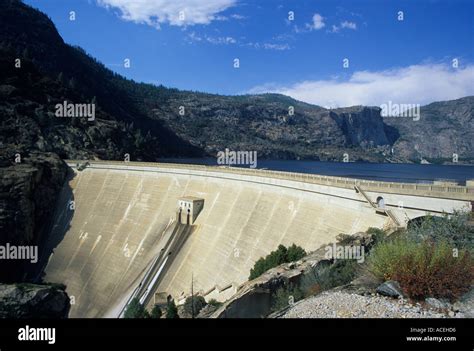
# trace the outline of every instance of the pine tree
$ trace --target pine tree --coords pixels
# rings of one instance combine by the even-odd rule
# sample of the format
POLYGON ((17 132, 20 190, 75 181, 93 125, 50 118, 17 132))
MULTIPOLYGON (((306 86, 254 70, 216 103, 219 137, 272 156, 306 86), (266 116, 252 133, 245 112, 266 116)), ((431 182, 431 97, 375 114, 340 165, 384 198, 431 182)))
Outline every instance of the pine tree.
POLYGON ((167 309, 166 316, 167 319, 178 319, 179 317, 177 308, 175 304, 174 300, 170 300, 167 305, 167 309))
POLYGON ((133 298, 127 307, 124 316, 124 318, 147 318, 150 316, 149 315, 144 306, 139 302, 138 298, 133 298))
POLYGON ((150 318, 158 319, 161 318, 162 314, 162 312, 161 308, 157 305, 155 305, 152 310, 150 314, 150 318))
POLYGON ((25 48, 22 53, 22 57, 25 59, 28 59, 29 57, 29 52, 27 48, 25 48))
POLYGON ((57 81, 58 82, 60 82, 58 83, 64 84, 64 76, 63 72, 61 72, 58 74, 57 81))
POLYGON ((68 85, 68 87, 71 89, 75 89, 76 87, 76 82, 74 78, 73 77, 69 80, 68 85))

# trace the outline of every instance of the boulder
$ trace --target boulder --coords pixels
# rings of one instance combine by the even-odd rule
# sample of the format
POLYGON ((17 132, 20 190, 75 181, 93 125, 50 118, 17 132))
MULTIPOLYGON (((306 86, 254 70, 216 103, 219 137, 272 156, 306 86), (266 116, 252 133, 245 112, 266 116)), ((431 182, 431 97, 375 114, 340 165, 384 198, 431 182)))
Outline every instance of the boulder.
POLYGON ((426 303, 431 307, 438 309, 446 309, 450 308, 450 306, 449 302, 442 300, 430 297, 425 299, 425 303, 426 303))
POLYGON ((17 319, 22 318, 67 318, 70 307, 70 300, 65 291, 65 287, 60 285, 13 284, 0 284, 0 318, 12 318, 17 319))
POLYGON ((404 296, 401 288, 398 282, 396 281, 387 281, 377 287, 376 292, 381 295, 395 298, 402 297, 404 296))
POLYGON ((11 96, 16 92, 19 90, 15 87, 11 85, 0 85, 0 97, 6 98, 7 97, 11 96))
POLYGON ((457 302, 453 304, 452 309, 459 312, 467 318, 474 318, 474 288, 460 298, 457 302))

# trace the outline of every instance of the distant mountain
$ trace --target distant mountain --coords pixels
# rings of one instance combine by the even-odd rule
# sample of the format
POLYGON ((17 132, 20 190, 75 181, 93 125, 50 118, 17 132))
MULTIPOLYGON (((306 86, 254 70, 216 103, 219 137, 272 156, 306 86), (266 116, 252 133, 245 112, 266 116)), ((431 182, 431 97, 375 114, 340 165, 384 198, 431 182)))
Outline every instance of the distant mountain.
POLYGON ((11 159, 11 153, 36 151, 57 153, 61 158, 85 158, 122 159, 127 152, 133 160, 154 161, 164 157, 215 156, 217 152, 226 148, 257 151, 260 158, 334 160, 341 161, 347 152, 350 161, 399 162, 419 162, 422 158, 445 162, 457 149, 460 161, 473 159, 474 151, 471 134, 472 129, 472 97, 453 102, 432 104, 423 108, 421 123, 411 125, 406 119, 382 118, 378 107, 366 107, 360 106, 330 110, 298 101, 286 96, 275 94, 225 96, 173 89, 135 82, 112 72, 81 49, 64 43, 50 19, 44 14, 17 0, 0 0, 0 117, 0 140, 5 158, 11 159), (54 117, 55 105, 64 101, 81 104, 94 103, 96 107, 96 120, 54 117), (16 58, 22 59, 22 68, 14 68, 16 58))
POLYGON ((419 120, 405 117, 389 118, 384 118, 385 123, 397 129, 400 134, 393 147, 395 152, 401 159, 416 160, 423 158, 431 162, 442 163, 453 163, 453 154, 458 155, 460 161, 474 163, 474 96, 471 96, 451 101, 437 102, 421 107, 419 120))

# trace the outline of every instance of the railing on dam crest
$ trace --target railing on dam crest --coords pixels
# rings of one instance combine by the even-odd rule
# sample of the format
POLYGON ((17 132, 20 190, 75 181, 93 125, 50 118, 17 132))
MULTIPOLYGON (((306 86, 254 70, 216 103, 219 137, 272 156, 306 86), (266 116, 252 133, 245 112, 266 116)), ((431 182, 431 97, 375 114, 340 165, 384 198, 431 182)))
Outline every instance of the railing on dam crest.
POLYGON ((192 170, 199 171, 254 176, 287 180, 345 188, 354 188, 354 186, 362 187, 366 191, 370 191, 422 196, 431 196, 474 201, 474 187, 470 187, 458 185, 415 184, 410 183, 388 182, 366 180, 302 173, 234 167, 167 163, 145 162, 101 161, 93 161, 67 160, 66 162, 73 167, 81 163, 88 162, 90 167, 95 168, 101 165, 108 166, 115 166, 121 169, 130 169, 144 167, 149 167, 167 169, 173 169, 192 170))

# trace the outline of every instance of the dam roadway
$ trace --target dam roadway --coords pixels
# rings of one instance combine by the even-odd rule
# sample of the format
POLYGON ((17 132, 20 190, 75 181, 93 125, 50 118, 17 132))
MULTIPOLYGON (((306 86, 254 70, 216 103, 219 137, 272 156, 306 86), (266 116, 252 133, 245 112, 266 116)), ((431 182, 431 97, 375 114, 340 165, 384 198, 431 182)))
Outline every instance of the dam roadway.
POLYGON ((78 161, 67 161, 74 171, 61 192, 50 237, 44 256, 44 281, 66 284, 68 293, 72 298, 71 317, 91 317, 118 316, 125 302, 138 291, 146 303, 152 303, 155 292, 170 294, 178 303, 190 294, 192 278, 195 291, 209 299, 226 300, 234 294, 241 283, 245 282, 254 263, 281 244, 288 246, 294 243, 309 251, 331 242, 341 233, 352 234, 372 227, 385 228, 404 226, 409 220, 429 214, 440 215, 458 210, 472 211, 474 188, 454 185, 427 185, 381 182, 274 171, 205 166, 131 162, 91 161, 85 169, 78 171, 78 161), (172 260, 163 266, 154 264, 163 253, 177 220, 178 198, 189 196, 205 199, 203 209, 173 252, 172 260))

